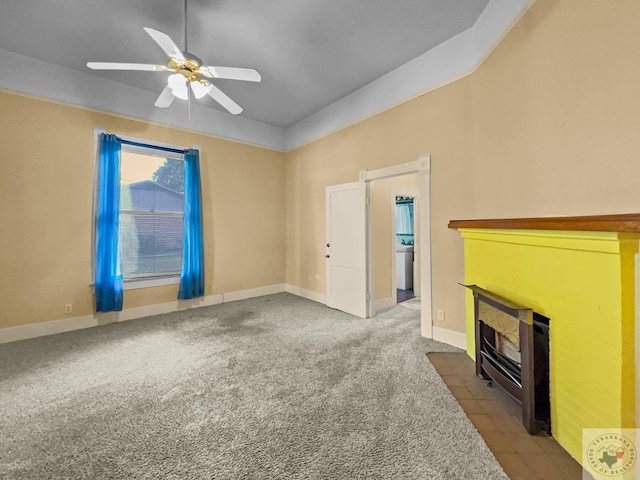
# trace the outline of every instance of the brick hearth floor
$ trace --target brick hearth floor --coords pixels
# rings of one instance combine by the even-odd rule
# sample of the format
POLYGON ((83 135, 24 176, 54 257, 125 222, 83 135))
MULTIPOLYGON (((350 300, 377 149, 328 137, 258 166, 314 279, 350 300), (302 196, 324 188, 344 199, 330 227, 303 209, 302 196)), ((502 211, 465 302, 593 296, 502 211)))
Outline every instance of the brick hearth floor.
POLYGON ((557 480, 582 480, 582 468, 553 438, 543 434, 530 436, 521 424, 521 412, 518 403, 497 386, 488 386, 475 376, 475 365, 472 359, 464 353, 429 353, 428 357, 444 381, 509 477, 513 480, 557 480))

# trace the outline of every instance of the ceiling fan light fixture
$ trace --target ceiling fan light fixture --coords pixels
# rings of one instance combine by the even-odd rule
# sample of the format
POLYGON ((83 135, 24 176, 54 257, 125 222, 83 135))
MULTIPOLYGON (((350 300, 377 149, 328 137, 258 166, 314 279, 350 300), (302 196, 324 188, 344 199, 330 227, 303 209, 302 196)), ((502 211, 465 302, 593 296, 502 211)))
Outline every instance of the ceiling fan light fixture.
POLYGON ((168 76, 168 84, 171 89, 174 96, 181 99, 186 100, 188 99, 188 92, 187 81, 185 77, 179 73, 168 76))
POLYGON ((202 80, 197 80, 190 82, 191 88, 196 98, 199 99, 203 97, 211 91, 212 86, 209 82, 202 80))
POLYGON ((170 75, 168 78, 168 85, 173 89, 177 89, 184 85, 186 82, 186 78, 182 75, 178 73, 177 73, 170 75))

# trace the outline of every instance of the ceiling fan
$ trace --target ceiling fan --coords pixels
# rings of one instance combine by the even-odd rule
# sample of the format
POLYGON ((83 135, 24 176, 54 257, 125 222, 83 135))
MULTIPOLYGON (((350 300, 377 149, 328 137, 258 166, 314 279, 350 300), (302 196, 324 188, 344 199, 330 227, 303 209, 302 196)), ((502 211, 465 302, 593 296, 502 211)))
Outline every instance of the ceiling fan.
POLYGON ((187 51, 186 12, 186 0, 185 1, 185 52, 181 52, 174 42, 167 34, 145 26, 144 29, 169 57, 165 65, 130 63, 88 62, 87 67, 96 70, 126 70, 141 71, 174 72, 167 78, 167 85, 160 94, 155 103, 155 107, 168 108, 176 97, 185 100, 189 98, 189 86, 195 97, 199 99, 207 95, 211 97, 231 113, 235 115, 241 113, 244 109, 208 80, 217 78, 257 82, 261 82, 261 76, 255 69, 203 65, 202 60, 187 51))

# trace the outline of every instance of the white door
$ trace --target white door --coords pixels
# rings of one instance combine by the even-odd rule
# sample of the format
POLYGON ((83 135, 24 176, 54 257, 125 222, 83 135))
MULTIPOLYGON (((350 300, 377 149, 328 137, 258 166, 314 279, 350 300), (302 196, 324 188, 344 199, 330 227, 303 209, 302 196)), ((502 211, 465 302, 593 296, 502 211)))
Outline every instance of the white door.
POLYGON ((361 317, 366 318, 367 307, 366 280, 366 259, 365 242, 366 238, 365 223, 365 199, 366 195, 365 186, 363 181, 326 187, 326 298, 327 306, 361 317))

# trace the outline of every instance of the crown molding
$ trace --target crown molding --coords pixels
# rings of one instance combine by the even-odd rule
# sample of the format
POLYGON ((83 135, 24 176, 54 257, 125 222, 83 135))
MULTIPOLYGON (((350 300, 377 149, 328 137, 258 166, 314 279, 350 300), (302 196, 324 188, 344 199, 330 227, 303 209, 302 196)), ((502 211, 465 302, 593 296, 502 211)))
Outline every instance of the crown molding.
POLYGON ((0 74, 0 89, 11 91, 124 116, 139 120, 175 127, 284 152, 294 149, 468 75, 474 72, 500 41, 536 0, 490 0, 475 24, 467 30, 286 129, 240 116, 235 116, 197 104, 192 104, 190 111, 185 104, 178 104, 170 109, 158 109, 153 106, 158 94, 107 79, 0 49, 0 64, 13 66, 0 74))
POLYGON ((0 49, 0 64, 13 66, 0 74, 0 89, 6 90, 119 115, 135 119, 179 128, 280 151, 284 150, 284 132, 282 128, 253 120, 240 116, 235 116, 196 104, 191 105, 190 112, 186 102, 178 102, 170 109, 161 109, 153 106, 158 94, 90 74, 53 64, 0 49))
POLYGON ((485 9, 472 27, 443 43, 310 116, 287 128, 285 132, 285 146, 287 152, 331 133, 438 88, 473 73, 482 63, 536 0, 490 0, 485 9))

